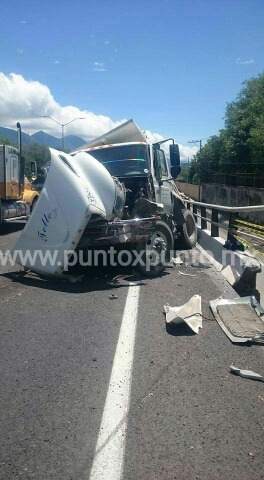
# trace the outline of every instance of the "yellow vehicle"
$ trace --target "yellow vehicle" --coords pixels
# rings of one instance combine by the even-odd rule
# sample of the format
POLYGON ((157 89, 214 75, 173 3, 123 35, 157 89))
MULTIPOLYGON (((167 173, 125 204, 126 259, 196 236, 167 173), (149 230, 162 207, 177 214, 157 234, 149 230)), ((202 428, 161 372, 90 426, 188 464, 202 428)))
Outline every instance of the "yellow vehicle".
POLYGON ((31 213, 34 208, 39 196, 39 193, 35 190, 33 189, 31 184, 27 177, 25 175, 24 180, 24 188, 23 199, 26 203, 30 205, 30 211, 31 213))
MULTIPOLYGON (((25 165, 23 157, 21 155, 21 128, 19 122, 17 125, 18 130, 19 148, 6 145, 0 145, 0 228, 3 223, 23 219, 27 219, 31 212, 39 196, 38 192, 33 190, 27 178, 25 182, 25 165)), ((32 175, 36 175, 36 162, 31 162, 32 175)))

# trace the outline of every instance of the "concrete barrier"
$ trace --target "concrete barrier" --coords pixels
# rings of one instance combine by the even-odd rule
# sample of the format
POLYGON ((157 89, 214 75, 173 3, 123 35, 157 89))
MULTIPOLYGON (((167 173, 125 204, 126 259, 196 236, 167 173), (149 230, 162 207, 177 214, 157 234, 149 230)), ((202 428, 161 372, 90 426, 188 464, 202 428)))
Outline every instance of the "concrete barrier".
POLYGON ((211 237, 211 234, 209 230, 203 230, 198 227, 198 245, 197 247, 207 260, 209 260, 215 267, 219 271, 220 271, 229 283, 240 296, 254 295, 260 303, 260 292, 257 286, 257 274, 261 272, 261 262, 248 251, 244 252, 228 250, 224 248, 225 241, 220 237, 211 237))
POLYGON ((190 198, 191 198, 196 201, 200 201, 202 197, 202 186, 190 184, 185 182, 179 182, 177 181, 175 182, 178 189, 181 193, 183 193, 190 198))

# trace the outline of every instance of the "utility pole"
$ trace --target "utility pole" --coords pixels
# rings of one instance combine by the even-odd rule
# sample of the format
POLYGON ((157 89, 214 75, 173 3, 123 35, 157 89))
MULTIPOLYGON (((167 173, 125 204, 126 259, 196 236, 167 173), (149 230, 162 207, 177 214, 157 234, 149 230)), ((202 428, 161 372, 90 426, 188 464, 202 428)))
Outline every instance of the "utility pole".
MULTIPOLYGON (((199 150, 201 154, 202 144, 202 140, 204 139, 197 139, 199 140, 194 140, 188 141, 188 143, 195 144, 196 144, 196 147, 198 142, 199 144, 199 148, 200 146, 199 150)), ((200 176, 199 178, 199 193, 198 195, 199 199, 199 203, 201 200, 201 187, 200 176)))
POLYGON ((202 145, 202 140, 204 139, 200 139, 196 140, 192 140, 187 142, 190 143, 195 144, 199 143, 200 147, 200 151, 201 153, 202 145))

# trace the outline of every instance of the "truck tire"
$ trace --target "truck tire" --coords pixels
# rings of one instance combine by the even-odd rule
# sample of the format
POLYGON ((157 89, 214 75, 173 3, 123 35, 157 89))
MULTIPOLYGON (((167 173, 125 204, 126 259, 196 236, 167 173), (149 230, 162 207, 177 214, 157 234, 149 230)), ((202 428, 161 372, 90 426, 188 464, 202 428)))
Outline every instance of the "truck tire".
POLYGON ((176 246, 177 248, 186 249, 190 249, 194 247, 196 245, 197 241, 197 228, 193 214, 187 209, 186 209, 182 211, 185 221, 185 223, 181 226, 177 227, 180 234, 180 236, 177 240, 177 244, 176 246))
POLYGON ((138 262, 135 266, 135 268, 138 272, 144 276, 149 277, 154 277, 160 275, 165 269, 167 264, 171 259, 171 254, 173 247, 173 237, 172 232, 170 228, 166 223, 161 221, 157 221, 156 225, 155 230, 151 235, 147 241, 143 243, 139 243, 137 246, 137 251, 140 252, 145 251, 141 256, 142 262, 144 265, 138 262))

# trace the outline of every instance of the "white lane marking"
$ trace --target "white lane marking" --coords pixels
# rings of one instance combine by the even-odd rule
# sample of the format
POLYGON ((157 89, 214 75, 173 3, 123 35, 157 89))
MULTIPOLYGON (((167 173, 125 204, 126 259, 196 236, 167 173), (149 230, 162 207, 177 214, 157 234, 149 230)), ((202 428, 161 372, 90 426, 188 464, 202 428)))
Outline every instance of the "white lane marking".
POLYGON ((130 286, 128 292, 124 312, 117 345, 110 380, 105 404, 91 472, 90 476, 90 480, 121 480, 123 471, 123 462, 125 446, 125 440, 127 420, 127 416, 129 409, 134 349, 140 288, 139 286, 130 286))

